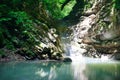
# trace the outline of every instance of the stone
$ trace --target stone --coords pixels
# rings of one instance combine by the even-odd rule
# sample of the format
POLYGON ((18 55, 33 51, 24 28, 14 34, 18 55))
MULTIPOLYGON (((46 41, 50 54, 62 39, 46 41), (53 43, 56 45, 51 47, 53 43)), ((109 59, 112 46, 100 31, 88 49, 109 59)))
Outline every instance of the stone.
POLYGON ((72 62, 72 59, 68 57, 67 57, 63 59, 63 62, 72 62))
POLYGON ((120 60, 120 53, 114 53, 116 54, 112 55, 111 59, 116 60, 120 60))

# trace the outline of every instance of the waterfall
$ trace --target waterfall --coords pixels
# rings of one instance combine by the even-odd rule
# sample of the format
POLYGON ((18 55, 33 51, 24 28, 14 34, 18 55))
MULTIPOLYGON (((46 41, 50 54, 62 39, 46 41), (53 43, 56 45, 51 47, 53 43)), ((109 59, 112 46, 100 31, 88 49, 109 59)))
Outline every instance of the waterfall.
POLYGON ((77 43, 73 41, 65 40, 66 39, 65 37, 64 40, 65 41, 64 44, 64 48, 65 52, 64 57, 68 57, 72 59, 72 62, 81 62, 82 58, 82 53, 86 51, 85 50, 79 47, 82 46, 77 43))
POLYGON ((80 45, 79 42, 81 42, 83 37, 88 34, 88 31, 90 27, 91 29, 91 25, 93 22, 94 17, 95 19, 95 15, 91 15, 88 17, 83 17, 83 21, 81 21, 77 24, 69 27, 73 32, 74 33, 70 33, 72 34, 67 37, 68 38, 64 37, 62 38, 64 45, 65 49, 65 53, 67 53, 64 55, 72 59, 72 61, 78 61, 79 62, 83 59, 82 54, 86 52, 87 50, 83 48, 87 45, 82 43, 80 45))
POLYGON ((84 20, 75 25, 70 27, 71 30, 72 28, 72 32, 73 31, 71 35, 67 36, 63 36, 62 39, 63 45, 64 43, 64 48, 65 52, 64 57, 68 57, 68 58, 72 59, 71 68, 73 70, 74 80, 87 80, 89 79, 85 72, 85 71, 87 68, 87 63, 95 63, 108 62, 107 59, 108 58, 104 56, 100 59, 95 58, 97 59, 95 59, 86 57, 85 58, 82 54, 88 51, 84 48, 88 45, 83 43, 82 42, 82 38, 83 38, 88 34, 88 30, 91 28, 91 24, 93 24, 93 17, 94 17, 96 16, 92 15, 88 17, 84 17, 84 20))

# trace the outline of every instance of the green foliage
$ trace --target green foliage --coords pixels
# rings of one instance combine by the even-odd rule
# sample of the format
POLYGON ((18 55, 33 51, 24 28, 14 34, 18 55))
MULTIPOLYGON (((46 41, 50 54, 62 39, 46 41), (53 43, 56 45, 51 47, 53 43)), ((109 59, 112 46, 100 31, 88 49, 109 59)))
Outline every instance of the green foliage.
MULTIPOLYGON (((62 2, 65 0, 58 0, 60 1, 52 0, 17 0, 10 0, 12 1, 7 0, 3 0, 1 1, 0 2, 0 48, 5 48, 13 51, 19 49, 21 50, 20 53, 29 57, 32 57, 37 53, 39 52, 35 51, 36 49, 35 45, 40 45, 41 41, 44 41, 45 44, 45 42, 44 38, 48 38, 48 40, 49 40, 47 32, 51 26, 54 27, 54 23, 44 8, 44 7, 41 1, 45 2, 45 4, 49 4, 49 5, 46 5, 47 8, 54 18, 58 18, 56 19, 63 17, 63 14, 59 13, 60 9, 60 2, 62 2), (55 6, 59 7, 59 11, 57 8, 55 10, 51 9, 55 6), (50 7, 50 4, 51 4, 52 6, 53 2, 54 4, 55 5, 50 7), (53 12, 51 11, 49 10, 53 10, 53 12)), ((40 47, 42 47, 41 45, 40 47)), ((39 55, 41 55, 40 53, 39 55)))
POLYGON ((120 10, 120 0, 115 0, 115 8, 120 10))
POLYGON ((10 50, 15 50, 15 48, 12 42, 8 41, 6 41, 7 43, 6 44, 6 48, 10 50))
POLYGON ((18 12, 10 11, 12 12, 8 12, 10 13, 8 14, 12 20, 15 19, 16 26, 17 25, 21 25, 23 27, 27 27, 31 26, 32 20, 30 20, 28 15, 23 11, 16 11, 18 12))
POLYGON ((116 7, 114 8, 120 10, 120 0, 111 0, 114 2, 113 7, 116 7))
POLYGON ((6 56, 5 55, 5 54, 3 50, 0 50, 0 57, 6 56))
POLYGON ((84 10, 87 10, 92 7, 92 5, 90 1, 86 0, 83 1, 85 1, 84 6, 84 10))
MULTIPOLYGON (((5 47, 3 46, 5 43, 6 47, 7 48, 13 50, 16 46, 17 44, 17 47, 20 42, 20 40, 25 41, 22 37, 23 35, 20 34, 23 33, 25 31, 30 31, 32 28, 33 30, 32 25, 32 20, 31 20, 29 15, 24 11, 16 10, 19 9, 19 5, 16 4, 20 4, 23 2, 19 2, 22 0, 13 0, 9 3, 7 3, 7 0, 2 2, 4 3, 2 4, 0 4, 0 41, 1 47, 5 47), (10 6, 11 5, 13 6, 10 6)), ((28 34, 27 36, 29 36, 28 34)))
POLYGON ((72 0, 68 3, 70 4, 67 4, 63 10, 61 10, 61 6, 64 2, 66 0, 45 0, 43 1, 46 6, 46 7, 48 11, 54 18, 59 19, 60 19, 68 15, 75 3, 76 3, 75 0, 72 0))
POLYGON ((4 37, 1 31, 0 34, 0 48, 3 47, 4 43, 4 37))

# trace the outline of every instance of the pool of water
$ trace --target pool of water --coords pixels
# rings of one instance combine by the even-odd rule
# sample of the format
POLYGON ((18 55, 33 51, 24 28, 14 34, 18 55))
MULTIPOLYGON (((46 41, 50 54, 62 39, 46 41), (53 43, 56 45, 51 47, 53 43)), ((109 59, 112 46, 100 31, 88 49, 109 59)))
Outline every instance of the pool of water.
POLYGON ((89 62, 88 63, 74 62, 70 63, 66 62, 62 62, 46 61, 26 61, 22 62, 4 62, 6 63, 0 62, 0 80, 120 80, 120 63, 118 62, 98 62, 96 61, 95 63, 89 62))

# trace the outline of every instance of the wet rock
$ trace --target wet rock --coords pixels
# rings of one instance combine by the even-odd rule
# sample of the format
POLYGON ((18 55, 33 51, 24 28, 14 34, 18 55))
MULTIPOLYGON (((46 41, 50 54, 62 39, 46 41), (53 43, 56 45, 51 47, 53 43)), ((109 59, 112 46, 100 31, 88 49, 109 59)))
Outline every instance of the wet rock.
POLYGON ((117 54, 113 54, 111 57, 111 59, 116 60, 120 60, 120 53, 115 53, 117 54))
POLYGON ((72 59, 67 57, 63 59, 63 62, 72 62, 72 59))
POLYGON ((95 36, 101 40, 112 40, 118 37, 119 37, 120 31, 119 29, 115 29, 117 30, 111 30, 102 32, 102 34, 95 36))

